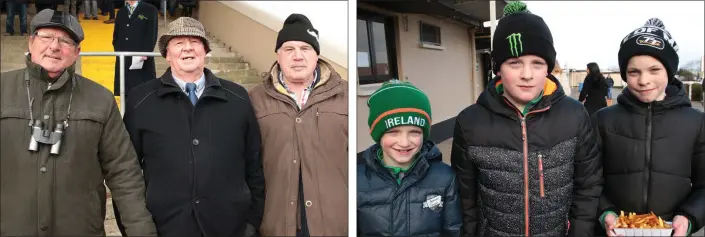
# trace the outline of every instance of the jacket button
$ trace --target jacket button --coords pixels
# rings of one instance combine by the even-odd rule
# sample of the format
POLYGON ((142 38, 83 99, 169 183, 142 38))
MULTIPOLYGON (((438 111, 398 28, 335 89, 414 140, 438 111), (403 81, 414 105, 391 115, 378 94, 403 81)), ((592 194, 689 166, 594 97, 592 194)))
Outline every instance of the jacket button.
POLYGON ((46 121, 47 120, 50 118, 48 115, 44 115, 43 117, 46 121))
POLYGON ((294 120, 298 123, 301 123, 302 121, 302 119, 301 118, 297 118, 294 120))
POLYGON ((305 202, 306 207, 311 207, 312 205, 312 201, 308 200, 305 202))
POLYGON ((127 24, 125 25, 128 27, 131 25, 127 24))
POLYGON ((43 225, 39 228, 43 231, 46 231, 48 228, 48 226, 44 225, 43 225))
POLYGON ((196 204, 199 204, 201 200, 199 199, 201 198, 195 198, 194 201, 196 204))
POLYGON ((126 40, 128 40, 127 36, 125 39, 126 40))
POLYGON ((193 139, 192 144, 195 146, 199 145, 199 143, 198 139, 193 139))
POLYGON ((293 160, 293 163, 297 163, 297 160, 293 160))
POLYGON ((47 170, 47 168, 45 167, 41 167, 40 170, 41 173, 45 173, 47 170))

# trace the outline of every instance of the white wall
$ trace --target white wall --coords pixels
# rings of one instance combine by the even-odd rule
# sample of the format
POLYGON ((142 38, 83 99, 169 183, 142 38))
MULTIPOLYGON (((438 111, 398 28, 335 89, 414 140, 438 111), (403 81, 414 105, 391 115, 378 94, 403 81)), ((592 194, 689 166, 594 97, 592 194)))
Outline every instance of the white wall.
MULTIPOLYGON (((348 67, 347 44, 348 46, 348 5, 347 1, 237 1, 219 1, 227 6, 234 9, 267 27, 278 32, 282 27, 284 21, 291 13, 298 13, 306 15, 319 32, 319 42, 322 56, 346 68, 348 67)), ((274 52, 274 44, 271 51, 274 52)))

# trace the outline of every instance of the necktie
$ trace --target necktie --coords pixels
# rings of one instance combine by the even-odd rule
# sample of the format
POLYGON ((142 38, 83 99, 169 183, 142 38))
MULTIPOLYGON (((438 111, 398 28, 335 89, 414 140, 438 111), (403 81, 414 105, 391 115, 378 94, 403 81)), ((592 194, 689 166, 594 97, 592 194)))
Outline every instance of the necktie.
POLYGON ((195 105, 198 99, 196 95, 196 84, 194 83, 186 83, 186 91, 188 96, 192 103, 193 104, 195 105))

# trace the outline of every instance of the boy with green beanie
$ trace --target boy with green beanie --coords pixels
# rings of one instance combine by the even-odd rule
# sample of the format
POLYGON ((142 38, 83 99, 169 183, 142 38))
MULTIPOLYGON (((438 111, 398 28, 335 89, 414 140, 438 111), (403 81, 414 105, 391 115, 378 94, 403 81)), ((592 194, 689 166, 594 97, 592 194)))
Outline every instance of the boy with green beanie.
POLYGON ((432 118, 429 99, 423 92, 409 83, 391 79, 370 96, 367 103, 370 110, 368 122, 371 135, 376 144, 361 153, 358 159, 357 179, 358 205, 358 232, 360 236, 459 236, 462 219, 454 173, 450 166, 443 163, 440 151, 432 141, 428 140, 432 118))

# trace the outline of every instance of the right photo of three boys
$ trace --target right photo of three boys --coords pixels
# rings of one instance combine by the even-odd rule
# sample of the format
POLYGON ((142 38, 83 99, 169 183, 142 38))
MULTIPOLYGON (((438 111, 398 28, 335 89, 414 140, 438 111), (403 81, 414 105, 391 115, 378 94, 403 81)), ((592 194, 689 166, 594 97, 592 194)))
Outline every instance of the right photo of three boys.
MULTIPOLYGON (((573 92, 569 81, 558 71, 557 46, 550 25, 530 9, 535 2, 510 1, 500 8, 486 60, 491 71, 475 102, 454 112, 447 109, 452 105, 438 101, 461 100, 465 95, 455 94, 452 87, 473 85, 461 84, 445 87, 436 82, 455 73, 444 71, 432 76, 418 70, 429 70, 443 46, 460 48, 453 41, 464 37, 438 31, 453 28, 424 15, 400 14, 395 18, 385 19, 385 10, 417 12, 422 7, 432 8, 433 3, 420 3, 403 7, 371 1, 358 4, 358 75, 361 86, 372 81, 382 85, 358 99, 358 120, 367 114, 366 124, 358 122, 357 207, 357 235, 363 236, 703 236, 701 230, 705 224, 705 117, 697 99, 692 102, 679 71, 679 43, 669 32, 668 24, 657 17, 643 19, 642 24, 630 26, 630 31, 619 32, 622 41, 609 43, 619 45, 616 55, 618 66, 613 75, 600 70, 596 62, 577 67, 587 68, 579 92, 573 92), (410 31, 420 35, 420 46, 394 42, 395 33, 400 39, 410 31), (615 101, 611 103, 612 77, 621 77, 624 90, 615 92, 615 101), (400 73, 389 70, 433 77, 398 80, 400 73), (437 111, 452 115, 449 120, 437 115, 437 111), (398 46, 397 51, 384 51, 391 45, 398 46), (421 57, 416 65, 408 57, 421 57), (373 141, 366 140, 362 133, 368 133, 373 141), (433 100, 426 90, 436 93, 433 100), (438 87, 451 88, 441 92, 438 87)), ((596 45, 575 45, 571 47, 603 47, 596 45)), ((359 85, 357 95, 364 93, 359 85)), ((587 31, 583 34, 603 34, 587 31)))

